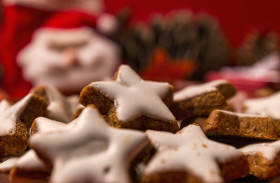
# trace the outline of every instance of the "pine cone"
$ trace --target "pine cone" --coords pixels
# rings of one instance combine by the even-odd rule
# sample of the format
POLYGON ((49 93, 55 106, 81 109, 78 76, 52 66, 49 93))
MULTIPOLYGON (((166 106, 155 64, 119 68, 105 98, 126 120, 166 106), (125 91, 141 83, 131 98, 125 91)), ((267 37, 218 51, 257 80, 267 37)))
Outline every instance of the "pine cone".
POLYGON ((147 67, 155 50, 159 48, 166 50, 170 58, 174 60, 195 60, 200 64, 196 72, 191 78, 202 80, 206 72, 210 70, 215 70, 227 64, 229 57, 229 51, 227 42, 217 22, 208 16, 206 15, 195 17, 190 11, 177 11, 171 13, 166 16, 159 15, 155 15, 149 23, 136 25, 127 27, 120 35, 116 37, 123 50, 123 59, 135 69, 135 70, 140 71, 147 67))

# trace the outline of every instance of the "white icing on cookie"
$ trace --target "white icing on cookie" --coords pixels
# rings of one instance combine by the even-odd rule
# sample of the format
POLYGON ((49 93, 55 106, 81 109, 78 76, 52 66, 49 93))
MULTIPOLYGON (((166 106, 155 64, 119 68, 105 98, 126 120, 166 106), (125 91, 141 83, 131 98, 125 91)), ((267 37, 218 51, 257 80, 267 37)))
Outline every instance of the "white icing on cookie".
POLYGON ((28 151, 21 157, 16 162, 14 166, 17 168, 19 168, 28 171, 39 171, 48 172, 49 170, 45 164, 43 163, 41 159, 40 160, 34 150, 33 151, 32 149, 28 151))
POLYGON ((116 81, 106 81, 94 82, 89 85, 98 90, 111 99, 114 100, 115 106, 116 106, 117 116, 122 122, 127 122, 135 119, 143 115, 165 121, 172 121, 176 119, 162 100, 166 96, 170 89, 170 85, 167 83, 159 82, 145 81, 134 71, 130 67, 126 65, 121 65, 118 73, 116 81))
POLYGON ((42 132, 44 133, 58 131, 65 130, 69 130, 75 126, 76 120, 73 121, 66 126, 66 124, 62 122, 60 122, 43 117, 39 117, 35 119, 34 122, 36 125, 37 130, 38 132, 42 132))
POLYGON ((266 118, 269 116, 264 115, 254 114, 250 114, 240 113, 234 112, 223 110, 216 110, 214 111, 219 111, 229 115, 231 115, 239 117, 243 117, 258 118, 266 118))
MULTIPOLYGON (((148 140, 144 133, 138 131, 118 129, 108 126, 97 110, 87 106, 76 120, 74 128, 57 132, 37 133, 32 136, 30 140, 31 145, 37 153, 42 154, 53 164, 53 169, 50 180, 52 182, 66 182, 70 183, 83 182, 121 182, 123 183, 130 182, 129 171, 130 161, 147 145, 148 140)), ((66 127, 72 123, 64 125, 66 127)))
MULTIPOLYGON (((49 170, 48 168, 41 159, 40 160, 34 150, 30 149, 32 150, 27 151, 23 156, 19 158, 15 165, 16 168, 23 169, 27 171, 36 171, 49 172, 49 170)), ((72 128, 74 126, 75 122, 75 121, 72 122, 67 125, 67 127, 65 123, 52 120, 49 119, 44 117, 39 117, 34 120, 34 123, 36 123, 36 125, 38 132, 48 133, 55 132, 63 130, 68 130, 72 128)))
POLYGON ((19 119, 20 116, 24 110, 26 106, 31 99, 32 98, 32 94, 29 94, 22 99, 12 106, 1 112, 0 119, 0 127, 1 125, 0 132, 0 136, 9 135, 13 135, 16 131, 16 124, 19 119))
POLYGON ((2 112, 9 108, 10 106, 11 108, 11 105, 7 100, 3 99, 0 103, 0 112, 2 112))
POLYGON ((264 157, 270 160, 274 160, 276 157, 280 152, 280 142, 279 140, 271 143, 262 143, 252 144, 244 147, 240 149, 241 151, 242 152, 247 155, 253 155, 259 153, 261 153, 263 156, 264 157))
POLYGON ((17 157, 13 157, 11 158, 10 158, 6 160, 0 164, 0 170, 1 174, 3 172, 9 172, 15 165, 19 158, 17 157))
POLYGON ((79 95, 71 95, 73 96, 69 96, 67 97, 67 101, 68 101, 70 105, 71 113, 72 117, 71 115, 71 120, 73 120, 73 116, 78 109, 82 107, 79 106, 83 106, 79 103, 79 95))
POLYGON ((47 95, 49 103, 48 107, 47 108, 48 112, 47 117, 54 120, 65 122, 70 122, 73 118, 74 113, 77 106, 79 105, 78 96, 74 96, 68 97, 68 98, 62 95, 55 87, 48 85, 46 85, 45 88, 47 95))
MULTIPOLYGON (((6 160, 0 164, 0 172, 7 172, 11 170, 14 167, 26 170, 27 171, 39 171, 48 172, 49 170, 45 164, 40 160, 35 152, 32 149, 28 151, 25 154, 20 157, 13 157, 6 160)), ((49 132, 58 131, 62 129, 65 130, 68 128, 65 128, 66 124, 65 123, 52 120, 43 117, 39 117, 35 119, 34 123, 36 123, 37 128, 38 132, 49 132)), ((73 127, 75 123, 74 121, 70 124, 66 126, 70 128, 67 129, 69 129, 73 127)))
POLYGON ((11 171, 14 167, 22 169, 29 171, 44 171, 46 172, 50 170, 45 166, 45 165, 38 157, 35 152, 32 149, 28 151, 25 154, 20 157, 13 157, 6 160, 0 164, 0 172, 7 172, 11 171))
POLYGON ((203 84, 196 85, 192 86, 185 87, 185 88, 179 91, 174 93, 174 100, 175 102, 179 102, 186 99, 194 97, 201 94, 217 90, 216 86, 223 84, 229 83, 228 82, 228 81, 221 79, 219 80, 215 80, 215 81, 203 84))
POLYGON ((205 182, 210 183, 219 183, 224 181, 220 175, 220 169, 218 163, 224 163, 232 159, 242 155, 242 153, 234 147, 216 142, 208 139, 202 131, 199 126, 194 125, 190 125, 175 134, 164 132, 148 130, 146 133, 151 141, 153 145, 157 150, 156 155, 152 159, 143 174, 149 174, 164 171, 185 171, 189 172, 199 177, 205 182))
POLYGON ((261 98, 254 99, 250 99, 246 100, 244 104, 245 108, 245 113, 256 114, 266 115, 271 117, 275 119, 280 119, 280 92, 278 92, 270 96, 261 98))

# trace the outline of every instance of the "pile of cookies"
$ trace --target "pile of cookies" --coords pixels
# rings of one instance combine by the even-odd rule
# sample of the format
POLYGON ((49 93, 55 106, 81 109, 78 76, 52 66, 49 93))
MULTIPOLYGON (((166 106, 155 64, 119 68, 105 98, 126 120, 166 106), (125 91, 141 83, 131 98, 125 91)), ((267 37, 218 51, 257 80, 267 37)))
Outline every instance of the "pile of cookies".
POLYGON ((162 182, 166 183, 188 182, 192 183, 201 182, 206 183, 243 182, 252 177, 256 180, 266 180, 280 175, 280 119, 278 103, 279 92, 267 98, 247 100, 244 104, 244 113, 237 113, 228 101, 237 92, 233 85, 223 79, 199 85, 189 86, 175 93, 170 83, 147 81, 143 80, 140 76, 127 65, 121 65, 111 81, 100 81, 94 82, 84 87, 79 96, 67 97, 51 86, 42 86, 34 88, 28 95, 13 105, 3 99, 0 104, 1 119, 0 134, 0 155, 1 159, 0 172, 9 173, 10 182, 15 182, 19 180, 38 181, 57 183, 97 182, 120 183, 132 182, 149 183, 162 182))

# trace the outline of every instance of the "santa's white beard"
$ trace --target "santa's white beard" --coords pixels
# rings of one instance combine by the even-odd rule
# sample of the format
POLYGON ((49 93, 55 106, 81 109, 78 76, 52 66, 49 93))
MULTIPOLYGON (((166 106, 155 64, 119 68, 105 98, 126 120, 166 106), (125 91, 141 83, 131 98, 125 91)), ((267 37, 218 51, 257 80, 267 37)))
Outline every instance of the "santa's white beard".
MULTIPOLYGON (((119 51, 117 46, 112 42, 100 36, 93 34, 89 34, 87 40, 83 34, 83 41, 88 40, 86 45, 80 48, 75 51, 77 59, 76 63, 72 65, 68 65, 67 58, 66 56, 49 48, 47 43, 48 39, 40 39, 40 36, 35 37, 35 40, 23 50, 18 57, 18 63, 22 66, 25 79, 31 81, 35 86, 38 85, 49 84, 54 86, 63 91, 78 91, 91 82, 111 78, 119 62, 119 51)), ((77 37, 77 33, 73 36, 77 37)))
POLYGON ((50 84, 56 87, 61 90, 73 90, 77 91, 82 89, 85 86, 93 81, 103 80, 112 77, 112 74, 105 74, 104 76, 104 73, 108 73, 109 72, 103 69, 98 70, 89 68, 68 68, 67 70, 53 71, 41 76, 34 80, 34 85, 37 85, 50 84))

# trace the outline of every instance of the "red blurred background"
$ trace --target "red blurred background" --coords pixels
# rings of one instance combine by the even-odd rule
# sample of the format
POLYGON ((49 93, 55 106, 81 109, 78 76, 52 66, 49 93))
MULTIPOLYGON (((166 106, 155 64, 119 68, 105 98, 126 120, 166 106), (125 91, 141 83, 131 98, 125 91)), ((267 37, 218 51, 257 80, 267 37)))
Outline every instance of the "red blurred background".
MULTIPOLYGON (((104 0, 106 12, 115 14, 124 8, 130 8, 132 13, 131 22, 147 21, 156 13, 166 14, 174 10, 188 9, 195 14, 207 13, 217 19, 229 42, 229 44, 233 49, 237 49, 244 41, 246 36, 254 30, 257 30, 263 33, 274 31, 280 35, 280 2, 275 0, 268 1, 252 0, 243 1, 239 0, 235 1, 213 0, 167 0, 163 1, 157 0, 150 1, 146 0, 141 1, 137 0, 120 0, 116 1, 110 0, 104 0)), ((5 69, 4 78, 2 85, 10 94, 17 97, 21 95, 30 89, 31 85, 30 83, 23 82, 21 76, 21 71, 16 64, 11 60, 15 60, 15 56, 23 46, 27 44, 31 38, 31 34, 37 26, 42 25, 42 20, 49 16, 51 12, 38 11, 38 22, 33 17, 33 22, 28 22, 30 16, 33 16, 29 8, 25 8, 25 17, 18 17, 15 12, 24 10, 18 10, 16 6, 7 8, 5 13, 7 17, 10 17, 10 22, 14 23, 17 22, 17 24, 3 24, 4 20, 3 8, 0 2, 0 32, 2 27, 5 26, 4 33, 7 32, 7 36, 2 38, 3 43, 0 40, 0 50, 3 50, 3 58, 5 58, 3 65, 5 69), (29 24, 31 26, 21 26, 29 24), (23 34, 28 36, 20 36, 23 34)), ((36 11, 31 9, 33 13, 36 11)))
POLYGON ((115 1, 111 0, 105 0, 105 6, 107 11, 111 13, 117 13, 121 8, 130 7, 133 13, 132 21, 146 21, 155 13, 161 13, 165 14, 173 10, 188 9, 196 14, 203 13, 207 13, 213 16, 218 20, 228 39, 231 46, 235 47, 239 46, 243 42, 246 35, 255 29, 263 32, 267 32, 272 30, 280 34, 280 10, 279 12, 280 2, 276 0, 265 1, 259 0, 248 0, 244 1, 238 0, 233 1, 217 0, 163 0, 165 1, 157 0, 141 0, 143 1, 135 0, 119 0, 115 1))

